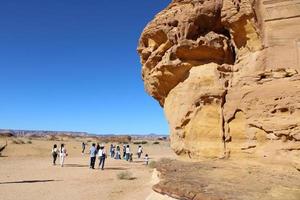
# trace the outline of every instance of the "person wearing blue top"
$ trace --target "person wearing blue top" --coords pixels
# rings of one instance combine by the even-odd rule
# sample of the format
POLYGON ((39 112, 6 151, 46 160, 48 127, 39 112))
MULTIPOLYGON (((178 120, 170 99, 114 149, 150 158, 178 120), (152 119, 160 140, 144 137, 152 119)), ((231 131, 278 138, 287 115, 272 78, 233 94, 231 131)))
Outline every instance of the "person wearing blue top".
POLYGON ((97 152, 97 150, 95 146, 96 146, 95 143, 93 143, 90 149, 90 168, 93 169, 94 169, 95 165, 96 156, 97 152))

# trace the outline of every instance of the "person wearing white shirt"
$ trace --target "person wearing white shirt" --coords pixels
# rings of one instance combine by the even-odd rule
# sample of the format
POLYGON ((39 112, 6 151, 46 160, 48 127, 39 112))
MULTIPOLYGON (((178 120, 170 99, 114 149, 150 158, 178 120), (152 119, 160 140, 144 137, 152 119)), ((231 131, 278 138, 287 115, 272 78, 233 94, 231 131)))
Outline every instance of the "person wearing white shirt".
POLYGON ((144 158, 145 165, 148 165, 149 161, 149 157, 147 153, 144 158))
POLYGON ((126 161, 129 161, 130 155, 130 148, 128 144, 126 147, 126 161))
POLYGON ((101 145, 97 155, 98 155, 99 161, 99 169, 101 166, 101 170, 104 170, 105 160, 107 156, 106 151, 104 145, 101 145))
POLYGON ((140 159, 143 152, 143 147, 140 145, 139 145, 137 153, 138 157, 138 159, 140 159))
POLYGON ((65 158, 67 155, 67 151, 64 145, 65 144, 61 144, 60 153, 60 164, 62 168, 64 166, 65 158))

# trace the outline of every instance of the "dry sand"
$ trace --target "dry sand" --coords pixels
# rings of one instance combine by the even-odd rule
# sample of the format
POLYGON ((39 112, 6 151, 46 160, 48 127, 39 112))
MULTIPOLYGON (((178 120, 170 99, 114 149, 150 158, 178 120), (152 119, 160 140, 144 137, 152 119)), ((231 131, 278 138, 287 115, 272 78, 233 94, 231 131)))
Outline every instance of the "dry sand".
MULTIPOLYGON (((61 142, 32 139, 32 144, 12 144, 11 138, 8 141, 8 147, 0 158, 0 200, 30 200, 37 199, 50 200, 67 199, 77 200, 87 199, 91 200, 95 199, 114 200, 114 199, 135 200, 146 199, 151 192, 151 184, 152 169, 143 165, 142 160, 137 160, 135 155, 133 163, 129 163, 123 160, 116 160, 109 158, 106 161, 105 171, 93 170, 88 168, 89 159, 89 155, 81 156, 81 142, 74 139, 68 141, 64 141, 69 154, 65 163, 65 167, 56 166, 52 166, 51 148, 54 143, 59 144, 61 142), (133 180, 118 180, 117 173, 130 171, 136 179, 133 180)), ((149 153, 151 160, 157 160, 162 157, 175 157, 167 142, 162 142, 158 145, 153 145, 151 141, 150 144, 144 145, 144 152, 149 153)), ((0 138, 0 145, 5 144, 5 138, 0 138)), ((138 145, 131 145, 133 151, 136 151, 138 145)), ((26 142, 29 139, 21 139, 26 142)))
MULTIPOLYGON (((172 198, 158 194, 152 191, 152 186, 159 182, 154 170, 143 165, 143 160, 138 160, 134 155, 134 162, 130 163, 122 160, 107 159, 105 170, 89 170, 89 154, 81 155, 81 140, 74 138, 64 138, 68 141, 63 141, 66 145, 69 155, 66 160, 65 167, 52 166, 51 149, 54 143, 60 144, 60 141, 49 141, 37 139, 32 139, 32 144, 26 144, 30 140, 22 138, 25 144, 12 144, 12 140, 17 140, 11 137, 8 141, 8 147, 0 158, 0 200, 32 200, 39 199, 48 200, 56 199, 75 200, 79 199, 128 200, 171 200, 172 198), (134 180, 119 180, 116 175, 128 171, 134 175, 134 180)), ((191 192, 191 188, 201 189, 201 185, 205 185, 205 190, 211 194, 218 195, 224 193, 223 197, 227 199, 258 200, 264 199, 281 200, 300 200, 300 166, 293 166, 281 159, 270 159, 266 156, 259 159, 253 159, 250 153, 247 157, 236 157, 226 160, 203 160, 197 163, 170 162, 170 166, 163 170, 162 188, 167 187, 163 193, 177 193, 184 196, 186 192, 191 192)), ((150 161, 156 161, 162 158, 177 158, 169 146, 169 142, 161 142, 157 145, 152 144, 153 140, 144 145, 144 153, 150 154, 150 161)), ((0 138, 0 146, 5 143, 6 138, 0 138)), ((132 150, 137 151, 137 145, 131 144, 132 150)))

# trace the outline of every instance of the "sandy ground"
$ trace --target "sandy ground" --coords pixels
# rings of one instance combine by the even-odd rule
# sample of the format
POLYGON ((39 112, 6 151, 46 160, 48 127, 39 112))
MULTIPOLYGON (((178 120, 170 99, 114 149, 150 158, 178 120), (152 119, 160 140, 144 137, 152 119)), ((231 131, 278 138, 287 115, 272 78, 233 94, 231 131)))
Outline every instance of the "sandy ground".
MULTIPOLYGON (((106 162, 105 170, 89 170, 89 154, 81 155, 81 139, 75 138, 67 138, 63 141, 51 141, 36 139, 20 138, 26 144, 13 144, 13 140, 19 140, 10 138, 8 142, 8 146, 0 158, 0 200, 56 200, 61 199, 70 200, 85 199, 92 200, 96 199, 109 200, 171 200, 172 198, 158 194, 152 191, 152 186, 158 183, 159 179, 155 174, 156 170, 143 165, 143 159, 139 160, 134 155, 134 161, 130 163, 123 160, 116 160, 108 158, 106 162), (51 149, 54 143, 58 144, 65 143, 69 154, 64 167, 52 165, 51 149), (119 180, 117 174, 127 171, 131 172, 134 178, 133 180, 119 180)), ((163 187, 168 185, 171 194, 178 192, 183 195, 195 188, 201 192, 205 191, 211 194, 224 197, 224 199, 259 200, 300 200, 300 168, 285 161, 282 157, 270 156, 254 158, 252 154, 246 153, 244 157, 236 157, 227 160, 211 159, 193 163, 169 162, 170 166, 163 170, 166 174, 162 183, 163 187)), ((150 154, 150 161, 156 161, 162 158, 180 159, 173 153, 168 142, 161 142, 157 145, 148 140, 148 144, 144 145, 144 153, 150 154)), ((0 137, 0 146, 4 145, 6 138, 0 137)), ((136 153, 137 145, 131 144, 132 151, 136 153)), ((299 155, 295 152, 295 159, 299 162, 299 155)))
MULTIPOLYGON (((51 153, 51 148, 54 143, 60 144, 61 142, 37 140, 32 139, 32 144, 13 144, 10 139, 8 147, 0 158, 0 200, 25 200, 44 199, 42 200, 67 199, 77 200, 87 199, 91 200, 96 199, 105 199, 109 200, 120 199, 136 200, 146 199, 151 192, 151 184, 152 169, 143 165, 143 160, 139 160, 134 156, 134 162, 130 163, 123 160, 116 160, 109 158, 106 161, 105 170, 92 170, 88 168, 89 159, 88 155, 81 156, 81 142, 76 140, 68 141, 64 141, 69 154, 66 160, 65 167, 56 166, 52 166, 51 153), (134 180, 119 180, 116 175, 129 170, 135 178, 134 180)), ((150 160, 157 160, 163 157, 176 157, 170 148, 168 143, 164 142, 158 145, 154 145, 151 141, 150 144, 144 145, 144 152, 150 154, 150 160)), ((5 139, 0 138, 0 145, 5 144, 5 139)), ((136 151, 138 145, 132 145, 132 150, 136 151)), ((21 139, 26 142, 29 139, 21 139)))

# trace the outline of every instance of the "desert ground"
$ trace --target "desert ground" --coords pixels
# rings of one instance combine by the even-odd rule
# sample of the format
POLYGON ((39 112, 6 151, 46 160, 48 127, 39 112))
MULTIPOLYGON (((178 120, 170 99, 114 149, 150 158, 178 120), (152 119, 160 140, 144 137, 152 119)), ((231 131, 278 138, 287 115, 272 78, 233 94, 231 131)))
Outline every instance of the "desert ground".
MULTIPOLYGON (((96 199, 107 199, 111 200, 118 199, 146 199, 151 192, 152 183, 151 182, 153 169, 142 164, 144 159, 138 160, 135 154, 132 164, 123 160, 116 160, 109 158, 106 161, 105 170, 94 169, 96 170, 89 169, 89 154, 81 155, 81 140, 76 138, 70 139, 66 139, 63 142, 66 146, 68 153, 64 167, 56 166, 52 165, 51 149, 54 143, 59 145, 62 141, 49 141, 44 139, 12 138, 0 138, 1 147, 7 139, 9 145, 0 158, 0 200, 23 200, 42 199, 46 200, 63 199, 67 199, 78 200, 87 199, 91 200, 96 199), (132 175, 132 180, 121 180, 117 177, 120 173, 130 171, 132 175), (16 140, 22 140, 26 144, 14 144, 16 140)), ((153 141, 148 141, 148 144, 143 145, 144 149, 144 153, 148 153, 150 158, 150 162, 165 157, 171 158, 175 156, 169 146, 169 143, 160 141, 160 144, 153 144, 153 141)), ((138 145, 131 144, 132 151, 136 151, 138 145)), ((89 146, 85 151, 88 152, 89 146)))
MULTIPOLYGON (((0 158, 0 200, 26 200, 39 199, 50 200, 58 199, 75 200, 79 199, 130 200, 154 200, 193 199, 259 200, 300 200, 300 168, 285 161, 281 156, 279 160, 269 156, 258 159, 251 154, 246 153, 242 156, 225 159, 204 159, 197 162, 186 162, 188 158, 177 157, 171 149, 169 141, 161 141, 155 145, 153 140, 149 140, 143 145, 145 153, 149 154, 151 166, 145 166, 142 159, 138 160, 135 154, 132 163, 122 160, 116 160, 109 157, 106 161, 105 170, 89 169, 89 163, 88 146, 85 154, 81 155, 81 141, 89 141, 89 145, 97 141, 90 138, 59 138, 60 141, 52 141, 46 138, 19 138, 14 137, 8 138, 1 137, 0 146, 8 142, 8 146, 0 158), (52 165, 51 149, 53 144, 66 144, 68 155, 64 167, 52 165), (119 174, 128 172, 132 175, 126 179, 119 179, 119 174), (166 193, 169 197, 161 195, 166 193)), ((130 142, 132 152, 137 150, 138 145, 130 142)), ((107 151, 110 143, 106 143, 107 151)))

